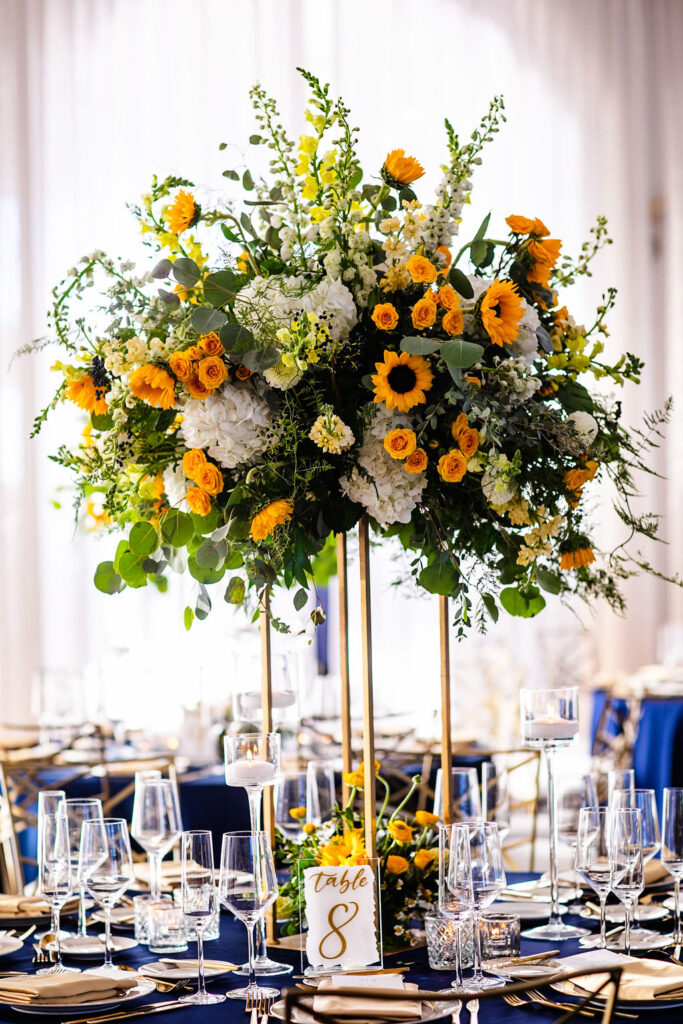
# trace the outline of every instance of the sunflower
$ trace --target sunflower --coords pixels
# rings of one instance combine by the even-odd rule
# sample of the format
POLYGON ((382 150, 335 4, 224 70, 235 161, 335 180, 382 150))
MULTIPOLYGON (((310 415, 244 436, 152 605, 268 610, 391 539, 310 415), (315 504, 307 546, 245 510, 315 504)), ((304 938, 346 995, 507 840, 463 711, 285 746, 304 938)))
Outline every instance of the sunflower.
POLYGON ((515 340, 519 332, 519 322, 524 315, 522 301, 513 282, 495 279, 483 295, 480 302, 479 313, 482 325, 484 329, 493 343, 500 346, 515 340))
POLYGON ((432 388, 433 376, 428 363, 423 357, 405 352, 398 353, 385 350, 384 361, 375 363, 378 372, 371 377, 374 385, 375 403, 384 402, 389 410, 397 409, 401 413, 406 413, 416 405, 425 403, 426 399, 425 392, 432 388))
POLYGON ((595 556, 591 547, 587 545, 570 551, 566 551, 561 554, 560 567, 562 570, 567 571, 588 566, 595 561, 595 556))
POLYGON ((132 395, 152 406, 167 410, 173 406, 175 401, 174 384, 174 378, 165 370, 149 362, 137 368, 130 374, 129 385, 132 395))
POLYGON ((291 501, 280 499, 269 504, 253 517, 250 530, 252 539, 256 542, 260 542, 270 536, 276 527, 290 521, 293 510, 293 505, 291 501))
POLYGON ((195 224, 198 220, 200 215, 200 208, 190 193, 180 189, 174 201, 165 214, 169 230, 175 234, 179 234, 195 224))
POLYGON ((388 153, 381 172, 386 184, 395 189, 400 189, 410 184, 424 175, 424 170, 420 163, 412 156, 406 157, 404 149, 395 149, 388 153))
POLYGON ((97 415, 105 415, 109 409, 104 397, 107 387, 95 385, 92 375, 89 374, 78 380, 72 380, 67 387, 67 398, 89 413, 93 413, 97 415))

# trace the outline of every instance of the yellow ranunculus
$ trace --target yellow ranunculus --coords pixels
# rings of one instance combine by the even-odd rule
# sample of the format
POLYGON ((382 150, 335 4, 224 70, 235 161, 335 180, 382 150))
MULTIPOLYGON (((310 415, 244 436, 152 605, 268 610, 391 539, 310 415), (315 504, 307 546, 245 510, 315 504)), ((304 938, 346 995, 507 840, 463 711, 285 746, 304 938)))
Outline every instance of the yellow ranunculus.
POLYGON ((303 830, 305 834, 309 836, 316 832, 317 826, 310 822, 308 822, 303 825, 303 830))
POLYGON ((417 810, 415 817, 418 824, 424 827, 438 823, 439 819, 438 815, 422 810, 417 810))
POLYGON ((387 829, 388 833, 396 842, 403 843, 407 843, 411 841, 413 836, 413 829, 403 821, 399 820, 394 820, 388 822, 387 829))
POLYGON ((293 819, 297 820, 303 820, 306 815, 306 807, 296 807, 289 810, 289 814, 293 819))
POLYGON ((416 867, 420 870, 425 870, 430 867, 433 866, 438 859, 438 850, 419 849, 414 856, 414 862, 416 867))
POLYGON ((400 875, 406 872, 409 867, 409 863, 407 859, 401 856, 393 855, 388 855, 386 862, 385 869, 388 874, 400 875))
POLYGON ((349 787, 363 788, 364 784, 364 775, 362 771, 343 772, 343 780, 349 787))

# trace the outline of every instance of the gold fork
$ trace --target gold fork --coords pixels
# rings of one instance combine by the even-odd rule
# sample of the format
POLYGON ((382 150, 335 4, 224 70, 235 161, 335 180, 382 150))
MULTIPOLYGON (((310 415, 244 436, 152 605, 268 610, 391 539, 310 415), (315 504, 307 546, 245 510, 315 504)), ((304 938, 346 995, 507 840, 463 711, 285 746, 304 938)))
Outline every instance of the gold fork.
POLYGON ((272 1006, 273 998, 259 992, 255 998, 250 994, 247 998, 245 1009, 246 1013, 255 1009, 258 1016, 268 1015, 272 1006))
POLYGON ((511 993, 509 994, 503 994, 503 1000, 509 1005, 515 1007, 519 1007, 535 1003, 549 1008, 566 1010, 569 1009, 576 1009, 576 1012, 582 1016, 593 1018, 597 1016, 597 1011, 586 1009, 577 1009, 576 1004, 565 1004, 552 1001, 542 997, 533 996, 529 993, 529 998, 525 999, 520 996, 511 993))

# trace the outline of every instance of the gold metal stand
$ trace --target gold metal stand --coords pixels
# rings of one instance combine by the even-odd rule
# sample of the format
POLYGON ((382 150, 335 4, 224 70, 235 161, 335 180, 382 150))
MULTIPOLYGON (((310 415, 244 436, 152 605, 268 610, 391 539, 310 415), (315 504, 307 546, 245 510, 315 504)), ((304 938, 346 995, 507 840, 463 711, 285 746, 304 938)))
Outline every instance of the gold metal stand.
POLYGON ((359 523, 360 597, 363 679, 363 705, 364 807, 366 852, 371 859, 377 858, 376 835, 374 711, 373 677, 372 672, 372 644, 369 529, 367 515, 363 516, 359 523))
MULTIPOLYGON (((261 690, 262 730, 265 746, 267 734, 273 731, 272 705, 272 666, 270 608, 270 590, 266 587, 261 600, 259 614, 259 626, 261 649, 261 690)), ((272 849, 275 849, 275 821, 273 797, 273 786, 264 786, 263 791, 263 827, 270 840, 272 849)), ((266 915, 266 937, 268 942, 276 943, 278 939, 276 905, 274 902, 266 915)))
POLYGON ((452 774, 451 701, 450 656, 448 598, 440 595, 439 602, 440 648, 441 703, 442 732, 441 745, 442 790, 443 810, 443 821, 448 824, 451 820, 452 798, 452 774))
MULTIPOLYGON (((352 760, 351 706, 349 660, 348 592, 348 566, 346 533, 339 533, 337 537, 337 567, 339 594, 340 671, 341 679, 341 728, 342 750, 342 770, 344 774, 353 770, 352 760)), ((342 803, 346 806, 352 788, 342 781, 342 803)))

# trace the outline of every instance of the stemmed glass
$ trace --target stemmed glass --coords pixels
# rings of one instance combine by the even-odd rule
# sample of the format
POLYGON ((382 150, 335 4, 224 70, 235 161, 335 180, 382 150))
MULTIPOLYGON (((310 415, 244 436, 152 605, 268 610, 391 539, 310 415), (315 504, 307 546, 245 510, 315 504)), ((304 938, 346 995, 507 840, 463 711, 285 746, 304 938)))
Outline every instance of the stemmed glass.
MULTIPOLYGON (((451 768, 451 783, 452 805, 450 817, 453 822, 461 821, 482 820, 481 804, 477 772, 475 768, 451 768)), ((438 769, 436 777, 433 812, 443 818, 443 776, 442 769, 438 769)))
POLYGON ((680 945, 683 941, 683 934, 681 930, 680 901, 680 883, 683 876, 683 788, 675 787, 671 787, 663 789, 662 855, 661 860, 667 870, 674 878, 675 901, 673 942, 680 945))
POLYGON ((485 821, 497 823, 500 838, 502 843, 510 830, 510 803, 508 783, 508 772, 506 768, 500 768, 493 762, 485 762, 482 766, 482 816, 485 821))
POLYGON ((312 760, 308 762, 307 770, 314 780, 317 788, 320 818, 321 821, 327 821, 331 817, 331 813, 336 801, 334 762, 327 760, 312 760))
POLYGON ((105 960, 98 973, 118 974, 112 960, 111 933, 111 910, 134 879, 133 863, 127 824, 124 819, 114 818, 83 820, 79 868, 79 875, 91 897, 103 908, 105 920, 105 960))
POLYGON ((67 972, 78 972, 76 968, 68 968, 63 965, 61 953, 60 920, 61 908, 73 893, 69 853, 69 841, 66 820, 60 813, 43 813, 40 821, 38 851, 38 891, 50 906, 52 915, 51 929, 55 938, 56 954, 56 961, 51 967, 38 971, 39 974, 59 974, 67 972))
POLYGON ((473 976, 467 981, 467 989, 475 991, 496 987, 506 983, 502 978, 484 977, 481 967, 481 932, 480 928, 482 911, 494 901, 506 884, 506 879, 503 863, 502 849, 497 824, 480 821, 476 822, 462 823, 468 832, 474 912, 473 954, 474 962, 473 976))
POLYGON ((83 937, 87 936, 86 920, 87 916, 85 896, 85 887, 82 880, 78 875, 78 871, 83 820, 103 819, 102 800, 95 798, 80 799, 70 798, 59 805, 59 813, 64 815, 66 819, 68 832, 70 864, 74 886, 78 883, 79 893, 79 922, 77 934, 83 937))
POLYGON ((198 979, 198 992, 180 997, 180 1002, 206 1005, 225 1001, 225 995, 208 993, 205 987, 203 937, 204 930, 215 914, 217 907, 217 902, 213 855, 212 836, 210 831, 199 830, 183 832, 181 838, 182 868, 182 903, 184 916, 196 931, 197 939, 198 979))
POLYGON ((625 908, 624 948, 627 955, 631 956, 631 937, 630 932, 632 911, 644 886, 642 837, 642 817, 640 809, 614 807, 610 809, 609 840, 611 889, 625 908))
POLYGON ((160 778, 136 778, 131 830, 131 835, 146 852, 148 856, 150 879, 150 892, 153 900, 159 901, 161 897, 162 881, 162 859, 179 838, 182 828, 176 785, 171 780, 160 778))
POLYGON ((308 823, 320 825, 320 813, 318 789, 316 776, 306 771, 283 772, 275 783, 274 798, 275 822, 286 838, 299 839, 303 837, 303 824, 308 823))
POLYGON ((577 875, 593 889, 599 898, 600 906, 600 937, 597 948, 606 948, 605 919, 605 910, 606 902, 611 886, 610 863, 608 841, 609 837, 610 813, 607 807, 580 807, 577 834, 575 868, 577 875))
POLYGON ((468 828, 462 823, 439 825, 439 874, 438 907, 440 913, 456 922, 456 977, 451 986, 459 989, 463 988, 462 967, 462 929, 473 915, 474 901, 470 855, 470 840, 468 828))
MULTIPOLYGON (((641 812, 643 863, 643 867, 658 853, 661 847, 661 840, 655 792, 653 789, 614 789, 612 796, 612 808, 638 808, 641 812)), ((639 927, 639 906, 636 902, 633 919, 636 926, 631 929, 631 938, 632 946, 641 949, 650 949, 653 937, 659 938, 658 934, 649 929, 639 927)))
MULTIPOLYGON (((574 856, 576 850, 579 815, 581 807, 598 807, 597 787, 592 774, 563 773, 558 776, 556 782, 557 800, 558 837, 561 842, 570 847, 574 856)), ((570 913, 580 913, 583 909, 582 903, 574 903, 566 907, 570 913)), ((575 897, 580 896, 580 892, 576 892, 575 897)))
POLYGON ((578 734, 578 687, 567 687, 554 689, 520 689, 521 728, 522 742, 524 746, 545 751, 548 781, 551 910, 548 924, 533 928, 524 932, 525 937, 553 942, 588 935, 588 930, 567 925, 561 921, 557 865, 557 852, 558 830, 555 784, 555 754, 560 749, 567 748, 578 734))
MULTIPOLYGON (((271 732, 265 734, 252 732, 226 736, 224 740, 225 780, 227 785, 245 788, 248 796, 252 836, 256 836, 261 830, 261 800, 264 787, 274 785, 281 771, 280 748, 280 734, 271 732)), ((258 919, 255 966, 258 975, 273 975, 289 973, 294 969, 290 966, 273 960, 267 955, 265 921, 263 915, 258 919)), ((249 965, 243 965, 234 974, 249 975, 249 965)))
POLYGON ((616 790, 635 790, 635 769, 610 769, 607 774, 608 780, 608 807, 611 803, 613 794, 616 790))
POLYGON ((224 834, 222 846, 219 891, 221 903, 243 922, 247 928, 249 953, 248 968, 248 984, 245 988, 229 990, 228 998, 248 1000, 253 1006, 259 999, 274 998, 279 995, 279 990, 271 987, 260 988, 256 982, 254 947, 254 933, 257 922, 262 921, 266 910, 277 898, 278 885, 269 838, 265 833, 235 832, 224 834))

